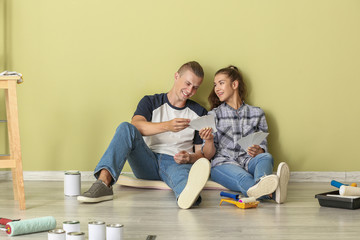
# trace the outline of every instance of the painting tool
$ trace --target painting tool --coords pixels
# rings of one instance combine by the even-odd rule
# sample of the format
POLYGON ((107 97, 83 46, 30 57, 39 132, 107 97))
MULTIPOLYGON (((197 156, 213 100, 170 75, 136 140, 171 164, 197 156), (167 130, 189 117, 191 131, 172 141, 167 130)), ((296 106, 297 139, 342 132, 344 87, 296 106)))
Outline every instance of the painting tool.
POLYGON ((256 208, 258 206, 259 202, 259 201, 248 202, 244 203, 246 202, 241 202, 234 200, 233 200, 230 198, 223 198, 223 200, 222 198, 220 202, 219 206, 220 205, 224 202, 227 202, 233 204, 239 208, 245 209, 250 208, 256 208))
POLYGON ((156 235, 148 235, 146 239, 147 240, 155 240, 156 239, 156 235))
POLYGON ((1 230, 5 231, 9 236, 13 236, 26 234, 38 232, 47 231, 54 229, 56 226, 56 221, 54 217, 48 216, 46 217, 36 218, 24 220, 8 222, 5 226, 5 228, 1 228, 1 230))
POLYGON ((15 221, 19 221, 20 219, 13 220, 11 219, 4 218, 0 218, 0 225, 5 225, 9 222, 15 221))
POLYGON ((339 192, 341 196, 360 196, 360 188, 357 187, 347 186, 344 185, 340 187, 339 192))
POLYGON ((220 192, 220 196, 225 197, 231 198, 235 200, 239 200, 239 194, 233 194, 225 192, 221 191, 223 192, 220 192))
MULTIPOLYGON (((332 187, 333 186, 339 188, 343 185, 348 186, 350 185, 346 184, 333 180, 331 182, 332 187)), ((355 183, 351 183, 350 186, 355 187, 357 187, 357 184, 355 183)))

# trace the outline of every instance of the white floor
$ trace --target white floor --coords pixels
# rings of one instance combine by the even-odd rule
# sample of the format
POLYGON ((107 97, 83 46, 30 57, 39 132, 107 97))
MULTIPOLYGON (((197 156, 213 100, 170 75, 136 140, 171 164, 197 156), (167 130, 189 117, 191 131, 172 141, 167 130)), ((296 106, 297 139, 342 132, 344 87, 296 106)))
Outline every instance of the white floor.
MULTIPOLYGON (((226 203, 220 206, 220 191, 214 190, 207 190, 202 192, 203 203, 199 206, 188 210, 182 210, 177 207, 172 191, 162 190, 139 189, 115 186, 115 200, 96 204, 79 204, 75 198, 64 197, 63 190, 63 182, 25 181, 27 211, 18 211, 18 204, 13 200, 12 183, 8 181, 0 181, 0 217, 15 219, 27 219, 46 216, 54 216, 57 221, 57 227, 61 228, 64 220, 79 220, 81 224, 81 230, 88 234, 87 223, 94 220, 124 224, 124 239, 145 240, 148 235, 157 235, 156 240, 187 239, 185 240, 198 239, 204 240, 221 239, 323 239, 360 239, 360 210, 354 210, 320 207, 315 194, 331 191, 336 189, 327 183, 290 183, 289 188, 288 200, 285 204, 279 205, 272 202, 263 202, 255 209, 241 209, 226 203)), ((0 230, 0 240, 15 239, 47 239, 47 232, 10 237, 0 230)), ((82 189, 86 190, 92 182, 82 182, 82 189)))

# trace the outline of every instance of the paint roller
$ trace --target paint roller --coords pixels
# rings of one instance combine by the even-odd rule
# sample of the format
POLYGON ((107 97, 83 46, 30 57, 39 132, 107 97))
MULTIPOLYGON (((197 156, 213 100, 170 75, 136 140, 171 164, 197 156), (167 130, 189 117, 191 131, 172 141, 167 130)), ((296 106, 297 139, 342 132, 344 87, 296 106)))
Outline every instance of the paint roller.
POLYGON ((225 197, 232 198, 237 201, 240 202, 245 203, 256 202, 256 199, 254 197, 250 197, 240 198, 240 195, 238 194, 233 194, 226 192, 222 192, 224 191, 220 192, 220 196, 225 197))
POLYGON ((52 230, 52 229, 56 228, 56 222, 55 218, 51 216, 47 216, 47 217, 36 218, 24 220, 8 222, 5 226, 5 228, 1 228, 1 230, 5 231, 9 236, 13 236, 26 234, 39 232, 52 230))
MULTIPOLYGON (((339 188, 343 185, 348 186, 348 184, 344 184, 340 182, 333 180, 331 182, 332 187, 333 186, 339 188)), ((351 183, 351 185, 349 186, 356 187, 357 187, 357 184, 355 183, 351 183)))
POLYGON ((339 190, 340 195, 343 196, 360 196, 360 188, 351 186, 342 185, 339 190))

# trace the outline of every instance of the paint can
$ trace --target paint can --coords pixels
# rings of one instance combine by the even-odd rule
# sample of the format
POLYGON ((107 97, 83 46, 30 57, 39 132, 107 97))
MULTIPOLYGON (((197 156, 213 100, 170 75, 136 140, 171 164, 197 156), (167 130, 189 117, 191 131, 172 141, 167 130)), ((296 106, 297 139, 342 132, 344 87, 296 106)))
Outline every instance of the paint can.
POLYGON ((48 231, 48 240, 65 240, 66 238, 66 234, 65 230, 61 229, 55 229, 48 231))
POLYGON ((65 172, 64 181, 64 192, 65 196, 79 196, 81 191, 81 175, 79 171, 67 171, 65 172))
POLYGON ((85 233, 83 232, 68 232, 66 236, 67 236, 66 239, 69 240, 85 240, 85 233))
POLYGON ((88 230, 89 240, 105 240, 106 236, 106 231, 105 222, 99 221, 93 221, 88 223, 88 230))
POLYGON ((106 225, 106 239, 109 240, 122 240, 123 238, 123 225, 121 224, 110 224, 106 225))
POLYGON ((75 220, 71 220, 73 221, 64 221, 63 224, 63 228, 66 233, 73 232, 80 232, 80 222, 75 220))

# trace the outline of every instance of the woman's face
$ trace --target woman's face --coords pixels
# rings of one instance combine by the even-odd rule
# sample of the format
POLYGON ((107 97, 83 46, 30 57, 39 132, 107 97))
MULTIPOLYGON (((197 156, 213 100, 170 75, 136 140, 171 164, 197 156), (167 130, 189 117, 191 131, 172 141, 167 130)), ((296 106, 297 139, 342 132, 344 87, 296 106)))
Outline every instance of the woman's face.
POLYGON ((220 73, 216 75, 214 79, 214 90, 216 94, 221 102, 225 102, 229 100, 235 93, 236 95, 236 89, 234 83, 235 82, 231 82, 230 78, 225 74, 220 73))

